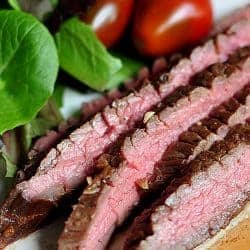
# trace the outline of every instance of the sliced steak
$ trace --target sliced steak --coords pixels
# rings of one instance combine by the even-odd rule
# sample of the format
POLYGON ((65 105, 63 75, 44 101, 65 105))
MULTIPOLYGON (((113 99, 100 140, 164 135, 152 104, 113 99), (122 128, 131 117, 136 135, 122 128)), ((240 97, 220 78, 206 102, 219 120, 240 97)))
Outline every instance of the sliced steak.
POLYGON ((111 106, 106 107, 101 113, 96 114, 93 118, 71 134, 56 147, 51 149, 40 165, 36 174, 32 178, 17 185, 7 198, 0 211, 0 248, 19 238, 22 237, 35 230, 47 216, 51 209, 57 205, 59 200, 66 194, 70 193, 74 189, 90 174, 95 170, 96 158, 113 145, 116 140, 133 129, 136 124, 143 119, 144 113, 156 106, 161 100, 180 86, 187 85, 191 77, 196 73, 210 65, 216 62, 225 61, 231 53, 238 48, 250 44, 250 21, 243 20, 226 30, 224 34, 220 34, 209 41, 193 50, 189 58, 184 58, 174 67, 168 73, 162 74, 153 82, 145 82, 145 84, 140 90, 136 91, 121 99, 114 101, 111 106), (15 204, 15 209, 11 209, 14 202, 15 204), (44 206, 41 205, 43 200, 44 206))
POLYGON ((161 160, 154 168, 154 173, 150 179, 144 180, 140 180, 136 183, 138 184, 146 182, 146 189, 142 189, 143 193, 148 193, 157 192, 167 186, 174 176, 179 175, 183 175, 183 170, 185 173, 185 167, 190 161, 195 159, 201 152, 208 150, 215 141, 222 140, 227 134, 230 128, 238 124, 245 124, 250 117, 250 85, 248 85, 227 102, 214 109, 209 115, 209 117, 204 119, 193 125, 186 131, 180 135, 177 143, 165 151, 161 160))
POLYGON ((123 249, 124 244, 128 233, 130 230, 132 220, 137 215, 141 213, 142 209, 151 204, 159 195, 164 188, 177 176, 179 177, 185 175, 185 166, 198 155, 203 151, 208 150, 215 141, 223 139, 226 135, 231 127, 237 124, 244 124, 250 117, 250 88, 249 86, 240 91, 236 96, 214 110, 210 113, 209 117, 190 127, 189 130, 180 135, 178 142, 174 146, 167 150, 159 163, 155 167, 153 176, 151 178, 138 180, 137 183, 142 200, 138 208, 131 214, 129 219, 130 223, 122 226, 122 231, 118 230, 118 232, 114 235, 110 241, 109 249, 114 250, 123 249))
POLYGON ((45 135, 37 139, 34 144, 23 164, 17 174, 16 179, 16 183, 26 180, 30 179, 35 173, 42 159, 44 158, 51 148, 55 146, 71 132, 87 121, 97 113, 103 110, 106 106, 111 104, 115 99, 121 98, 125 96, 134 89, 138 89, 142 84, 144 80, 150 77, 153 78, 157 74, 174 66, 181 59, 171 56, 167 62, 166 58, 160 58, 156 59, 152 65, 151 69, 144 67, 139 71, 137 77, 123 84, 121 89, 110 90, 102 96, 88 103, 83 104, 81 114, 79 119, 75 118, 69 118, 68 120, 61 123, 56 130, 51 130, 45 135))
POLYGON ((112 155, 105 156, 100 158, 105 170, 97 178, 91 187, 87 188, 79 200, 79 204, 75 206, 59 242, 59 249, 103 249, 106 245, 115 227, 123 222, 129 212, 138 202, 140 197, 137 191, 136 184, 138 180, 150 177, 153 173, 155 164, 160 161, 166 149, 178 140, 179 135, 188 129, 190 126, 206 116, 216 107, 235 95, 242 88, 248 85, 250 78, 250 58, 246 55, 250 53, 250 48, 246 48, 239 50, 225 64, 217 63, 194 77, 188 86, 180 88, 166 99, 161 111, 149 118, 144 128, 138 129, 130 136, 126 138, 120 150, 116 155, 114 162, 109 166, 110 159, 112 155))
MULTIPOLYGON (((129 220, 132 222, 133 218, 137 215, 154 201, 159 195, 171 182, 175 178, 185 175, 186 171, 185 165, 186 166, 202 152, 209 149, 215 141, 223 139, 227 134, 230 128, 238 124, 245 124, 250 117, 250 86, 247 86, 228 101, 213 110, 208 117, 193 125, 188 130, 181 134, 177 143, 165 152, 160 162, 155 167, 153 175, 149 180, 145 179, 139 180, 137 182, 142 199, 143 198, 138 207, 136 213, 134 212, 129 220)), ((125 226, 123 225, 122 231, 118 231, 112 238, 108 249, 113 250, 123 249, 124 244, 128 233, 130 231, 131 223, 125 226)))
POLYGON ((180 86, 185 86, 189 80, 191 76, 200 71, 201 71, 211 64, 218 62, 222 62, 226 60, 231 53, 240 47, 248 46, 249 45, 246 41, 249 34, 245 33, 250 20, 246 19, 238 22, 233 25, 222 33, 214 37, 203 45, 195 48, 190 55, 189 58, 182 58, 176 66, 171 69, 169 73, 163 74, 159 77, 159 82, 163 83, 166 81, 173 84, 160 84, 159 92, 161 97, 165 97, 170 93, 176 88, 180 86))
POLYGON ((125 249, 191 249, 197 246, 218 232, 221 228, 225 228, 233 217, 238 213, 250 199, 250 125, 242 126, 243 125, 233 128, 223 141, 216 142, 208 151, 202 153, 186 167, 188 170, 184 178, 176 178, 174 182, 166 188, 161 198, 149 209, 136 219, 127 239, 125 249))

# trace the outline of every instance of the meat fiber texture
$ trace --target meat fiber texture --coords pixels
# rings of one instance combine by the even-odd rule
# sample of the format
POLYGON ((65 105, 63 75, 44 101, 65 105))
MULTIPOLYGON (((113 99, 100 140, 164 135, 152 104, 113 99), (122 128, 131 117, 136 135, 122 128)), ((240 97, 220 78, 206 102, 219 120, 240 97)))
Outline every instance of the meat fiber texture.
POLYGON ((89 121, 76 130, 54 148, 52 148, 40 165, 36 174, 32 178, 17 185, 7 198, 1 209, 0 224, 0 248, 17 239, 26 235, 30 232, 34 231, 47 216, 51 208, 53 208, 64 195, 69 193, 85 180, 86 176, 92 174, 95 169, 95 159, 111 146, 116 140, 134 128, 137 123, 143 119, 145 113, 152 108, 173 91, 180 86, 187 85, 191 77, 196 73, 202 70, 213 63, 225 61, 229 55, 238 48, 250 44, 250 21, 244 20, 234 24, 223 33, 206 42, 201 46, 194 49, 188 58, 181 59, 178 64, 171 69, 168 73, 162 74, 152 83, 147 81, 142 88, 121 99, 114 101, 111 106, 107 106, 102 112, 97 114, 89 121), (11 209, 14 203, 16 209, 11 209))
MULTIPOLYGON (((183 176, 189 172, 188 164, 198 156, 202 152, 209 149, 215 141, 222 140, 227 135, 230 128, 238 124, 245 124, 250 117, 250 86, 248 86, 241 91, 228 101, 216 108, 210 113, 208 118, 206 118, 190 127, 188 130, 181 134, 177 143, 165 152, 160 162, 155 166, 154 173, 150 179, 142 185, 141 181, 141 196, 145 199, 144 197, 150 195, 150 197, 158 196, 171 182, 175 178, 183 176)), ((116 250, 123 249, 126 238, 131 229, 131 225, 128 225, 124 230, 116 234, 110 242, 109 249, 112 250, 116 250)), ((140 207, 145 208, 145 203, 143 201, 140 207)))
MULTIPOLYGON (((153 174, 154 166, 162 158, 163 154, 168 147, 178 140, 179 135, 188 129, 190 126, 206 116, 217 106, 224 102, 249 83, 250 79, 250 59, 248 58, 250 50, 246 48, 233 55, 227 63, 214 65, 204 72, 199 73, 192 81, 193 88, 189 86, 176 91, 173 95, 174 100, 176 96, 180 96, 176 103, 166 107, 161 111, 150 118, 147 122, 144 129, 138 129, 130 136, 126 138, 119 153, 122 160, 118 167, 109 173, 103 182, 95 183, 97 187, 92 196, 88 193, 84 193, 80 199, 79 205, 75 206, 72 214, 66 224, 65 230, 59 241, 59 249, 103 249, 106 245, 115 227, 123 222, 131 210, 138 202, 140 198, 138 193, 136 184, 139 179, 147 179, 153 174), (187 96, 183 96, 187 89, 190 90, 187 96)), ((172 96, 167 99, 167 104, 171 100, 172 96)))
POLYGON ((17 172, 16 179, 16 183, 21 182, 30 178, 34 175, 42 159, 44 158, 51 148, 55 146, 71 132, 82 124, 86 122, 97 113, 103 110, 106 106, 111 104, 115 99, 121 98, 126 95, 133 90, 139 88, 142 84, 144 80, 166 70, 171 67, 174 62, 173 57, 176 58, 174 54, 168 61, 163 57, 158 58, 153 62, 151 70, 147 67, 142 67, 135 78, 124 83, 121 89, 117 89, 111 90, 106 93, 102 96, 88 103, 84 103, 82 106, 82 110, 80 118, 70 118, 66 121, 61 122, 57 129, 48 131, 47 134, 37 139, 29 153, 28 153, 26 162, 23 165, 21 169, 17 172))
POLYGON ((181 179, 177 179, 171 185, 167 187, 162 197, 153 205, 151 209, 146 210, 140 217, 136 219, 127 239, 125 249, 191 249, 199 245, 209 238, 216 234, 221 228, 225 228, 228 224, 233 216, 239 213, 244 206, 250 199, 250 126, 246 125, 233 128, 224 141, 217 142, 207 151, 203 153, 196 159, 189 164, 189 174, 181 179), (147 232, 144 231, 147 227, 147 232))
POLYGON ((155 167, 153 176, 147 181, 147 189, 142 192, 143 194, 148 192, 156 191, 163 186, 168 185, 175 175, 181 175, 185 174, 185 168, 184 166, 194 159, 202 152, 209 149, 214 142, 223 139, 227 134, 230 128, 238 124, 245 124, 250 118, 250 84, 248 86, 235 95, 235 97, 230 99, 230 100, 216 108, 209 114, 209 117, 204 119, 193 125, 186 131, 180 135, 177 143, 166 150, 161 160, 155 167))

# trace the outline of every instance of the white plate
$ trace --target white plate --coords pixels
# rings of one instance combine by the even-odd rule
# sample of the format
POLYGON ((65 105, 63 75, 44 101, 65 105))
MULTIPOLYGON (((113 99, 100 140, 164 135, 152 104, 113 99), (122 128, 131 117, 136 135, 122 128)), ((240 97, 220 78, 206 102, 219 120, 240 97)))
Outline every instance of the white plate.
MULTIPOLYGON (((6 249, 11 250, 51 250, 56 249, 56 245, 57 239, 62 229, 63 225, 63 220, 60 220, 47 227, 32 234, 24 239, 18 241, 6 248, 6 249)), ((67 89, 64 94, 64 99, 63 97, 64 104, 62 110, 62 112, 65 117, 69 117, 73 113, 78 110, 81 103, 90 101, 92 99, 97 97, 98 95, 94 93, 86 95, 78 93, 71 89, 67 89)), ((235 9, 243 6, 247 4, 250 4, 250 0, 211 0, 213 4, 214 14, 214 19, 216 20, 229 13, 235 9)))

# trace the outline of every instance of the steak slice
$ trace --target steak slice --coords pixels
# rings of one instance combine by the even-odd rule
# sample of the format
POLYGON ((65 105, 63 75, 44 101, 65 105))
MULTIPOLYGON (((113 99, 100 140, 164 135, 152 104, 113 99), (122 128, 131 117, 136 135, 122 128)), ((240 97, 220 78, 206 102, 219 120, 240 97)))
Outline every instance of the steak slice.
MULTIPOLYGON (((228 132, 230 128, 238 124, 245 124, 250 117, 250 86, 247 86, 228 101, 213 110, 208 117, 193 125, 188 130, 181 134, 177 143, 165 152, 160 162, 155 167, 152 177, 148 180, 141 180, 136 182, 140 187, 139 191, 143 200, 136 212, 137 215, 148 206, 158 197, 162 190, 166 188, 176 176, 179 177, 185 175, 186 166, 190 161, 194 159, 202 152, 209 149, 215 141, 223 139, 228 132)), ((110 241, 110 244, 108 249, 113 250, 123 249, 124 244, 128 233, 130 231, 131 223, 129 223, 122 231, 118 231, 110 241)), ((130 219, 131 222, 136 215, 133 214, 130 219)))
POLYGON ((182 178, 176 178, 174 182, 166 188, 160 199, 149 209, 136 219, 127 239, 125 249, 191 249, 197 246, 218 232, 221 228, 225 228, 233 217, 238 213, 250 199, 250 125, 243 126, 241 125, 232 129, 224 140, 216 142, 208 151, 202 153, 186 167, 188 170, 186 176, 182 178))
POLYGON ((142 119, 145 113, 153 107, 174 90, 180 86, 188 84, 190 78, 199 71, 216 62, 225 61, 229 55, 238 48, 250 44, 250 21, 242 20, 226 30, 224 34, 220 34, 209 41, 193 50, 189 57, 183 59, 167 73, 159 75, 158 79, 152 83, 146 82, 144 86, 139 90, 123 98, 113 102, 111 106, 106 107, 102 112, 98 114, 71 134, 56 147, 52 148, 40 165, 35 175, 30 180, 22 182, 13 189, 1 208, 0 215, 0 247, 3 247, 17 239, 24 236, 38 228, 41 223, 48 215, 51 209, 57 205, 59 200, 66 194, 70 193, 74 189, 90 174, 94 171, 95 159, 111 146, 118 138, 127 133, 142 119), (12 204, 15 204, 15 209, 10 209, 13 208, 12 204))
POLYGON ((115 157, 115 163, 108 164, 110 155, 102 160, 104 167, 104 172, 96 180, 91 187, 86 189, 79 200, 79 204, 73 208, 73 212, 66 224, 65 230, 59 241, 59 249, 101 249, 105 247, 115 227, 123 222, 130 211, 138 202, 140 197, 137 191, 136 184, 138 180, 150 177, 153 173, 155 164, 160 161, 166 149, 178 140, 179 135, 185 131, 193 124, 205 117, 216 107, 235 95, 242 88, 248 85, 250 78, 250 59, 247 58, 250 53, 250 48, 245 48, 240 50, 225 63, 220 63, 213 65, 203 72, 199 73, 190 83, 190 85, 183 88, 180 88, 164 101, 167 106, 161 111, 149 118, 144 129, 138 129, 130 136, 126 138, 120 150, 115 157), (117 159, 120 159, 120 163, 117 163, 117 159))
POLYGON ((175 175, 183 175, 183 170, 185 173, 185 167, 189 162, 193 160, 202 152, 209 149, 215 141, 222 140, 227 134, 230 128, 238 124, 245 124, 250 118, 250 84, 248 86, 244 88, 232 98, 228 101, 213 110, 208 117, 191 126, 189 129, 180 135, 177 143, 165 151, 162 158, 158 164, 155 165, 153 176, 146 181, 147 189, 142 189, 143 193, 149 193, 161 191, 165 185, 166 187, 175 175))

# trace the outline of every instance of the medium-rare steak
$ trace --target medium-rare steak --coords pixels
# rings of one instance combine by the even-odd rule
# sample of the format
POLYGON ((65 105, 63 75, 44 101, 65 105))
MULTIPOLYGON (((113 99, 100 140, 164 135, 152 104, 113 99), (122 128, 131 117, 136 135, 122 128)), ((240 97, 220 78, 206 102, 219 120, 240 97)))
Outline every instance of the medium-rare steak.
MULTIPOLYGON (((79 205, 75 206, 59 242, 59 249, 103 249, 107 243, 115 227, 123 222, 129 212, 139 202, 139 195, 137 191, 136 184, 138 180, 148 178, 153 174, 155 164, 160 161, 166 149, 178 140, 179 135, 185 131, 193 124, 205 117, 216 107, 235 95, 242 88, 248 85, 250 78, 250 48, 244 48, 239 50, 225 63, 218 63, 209 67, 208 69, 200 73, 193 78, 188 86, 179 88, 165 100, 161 111, 146 119, 147 120, 145 128, 137 129, 132 135, 127 137, 122 145, 121 150, 117 153, 120 163, 115 158, 115 167, 107 168, 109 172, 105 174, 104 182, 102 179, 94 183, 90 190, 86 189, 79 201, 79 205)), ((110 160, 105 160, 105 156, 102 160, 104 165, 110 160)))
POLYGON ((227 134, 230 128, 238 124, 245 124, 250 118, 250 85, 248 85, 227 102, 214 109, 209 115, 208 117, 191 126, 188 130, 181 134, 176 144, 166 150, 159 163, 154 167, 154 173, 151 178, 146 181, 147 189, 142 189, 143 193, 149 193, 161 191, 163 187, 168 185, 171 180, 177 175, 183 175, 185 172, 185 167, 190 161, 195 159, 201 152, 208 150, 215 141, 222 140, 227 134))
POLYGON ((88 122, 83 125, 49 152, 46 157, 41 163, 34 177, 17 185, 15 189, 13 189, 3 205, 0 212, 0 247, 3 247, 13 241, 37 229, 40 224, 47 216, 51 209, 56 206, 58 202, 64 195, 69 193, 85 180, 86 176, 94 172, 95 159, 112 145, 118 138, 127 133, 142 119, 145 113, 153 107, 174 90, 180 86, 187 85, 190 78, 199 71, 216 62, 225 61, 229 55, 238 48, 250 44, 250 21, 244 20, 235 24, 223 33, 215 37, 211 40, 193 50, 189 57, 183 59, 167 73, 159 75, 158 79, 153 83, 148 82, 139 90, 123 98, 113 102, 111 106, 106 107, 103 112, 99 113, 88 122))
POLYGON ((26 160, 21 168, 18 172, 16 178, 16 183, 26 180, 30 179, 35 173, 42 159, 44 158, 51 148, 55 146, 64 138, 71 132, 77 128, 82 124, 86 122, 97 113, 103 110, 106 106, 111 104, 115 99, 121 98, 125 96, 134 89, 138 89, 142 84, 144 80, 150 77, 154 78, 153 77, 157 74, 169 69, 177 63, 178 59, 176 56, 171 56, 167 62, 165 58, 160 58, 156 59, 152 65, 151 69, 144 67, 139 71, 137 76, 135 79, 131 80, 123 85, 122 89, 111 90, 106 93, 102 96, 90 102, 83 105, 81 115, 79 119, 75 118, 71 118, 61 123, 56 130, 51 130, 45 135, 41 137, 36 140, 34 145, 28 154, 26 160))
POLYGON ((184 178, 176 178, 174 182, 166 188, 160 199, 149 209, 144 211, 142 215, 135 220, 125 244, 125 249, 191 249, 197 246, 210 237, 216 234, 221 228, 225 228, 230 221, 230 219, 238 213, 250 199, 250 125, 243 126, 241 125, 232 129, 224 140, 215 142, 209 150, 202 153, 186 167, 189 169, 184 178))
MULTIPOLYGON (((142 201, 137 209, 136 214, 138 214, 149 204, 158 197, 162 190, 177 176, 179 177, 185 175, 186 171, 189 171, 184 167, 198 155, 202 152, 209 149, 214 142, 223 139, 226 135, 231 127, 240 124, 244 124, 250 117, 250 86, 248 86, 241 91, 228 101, 213 110, 208 117, 193 125, 186 131, 180 135, 178 142, 165 152, 160 162, 155 167, 152 177, 148 180, 141 180, 136 182, 139 186, 139 191, 142 197, 142 201)), ((113 250, 123 249, 123 247, 126 236, 130 229, 130 225, 126 225, 126 228, 122 232, 118 232, 110 241, 110 244, 108 249, 113 250)), ((130 221, 136 216, 131 217, 130 221)))

